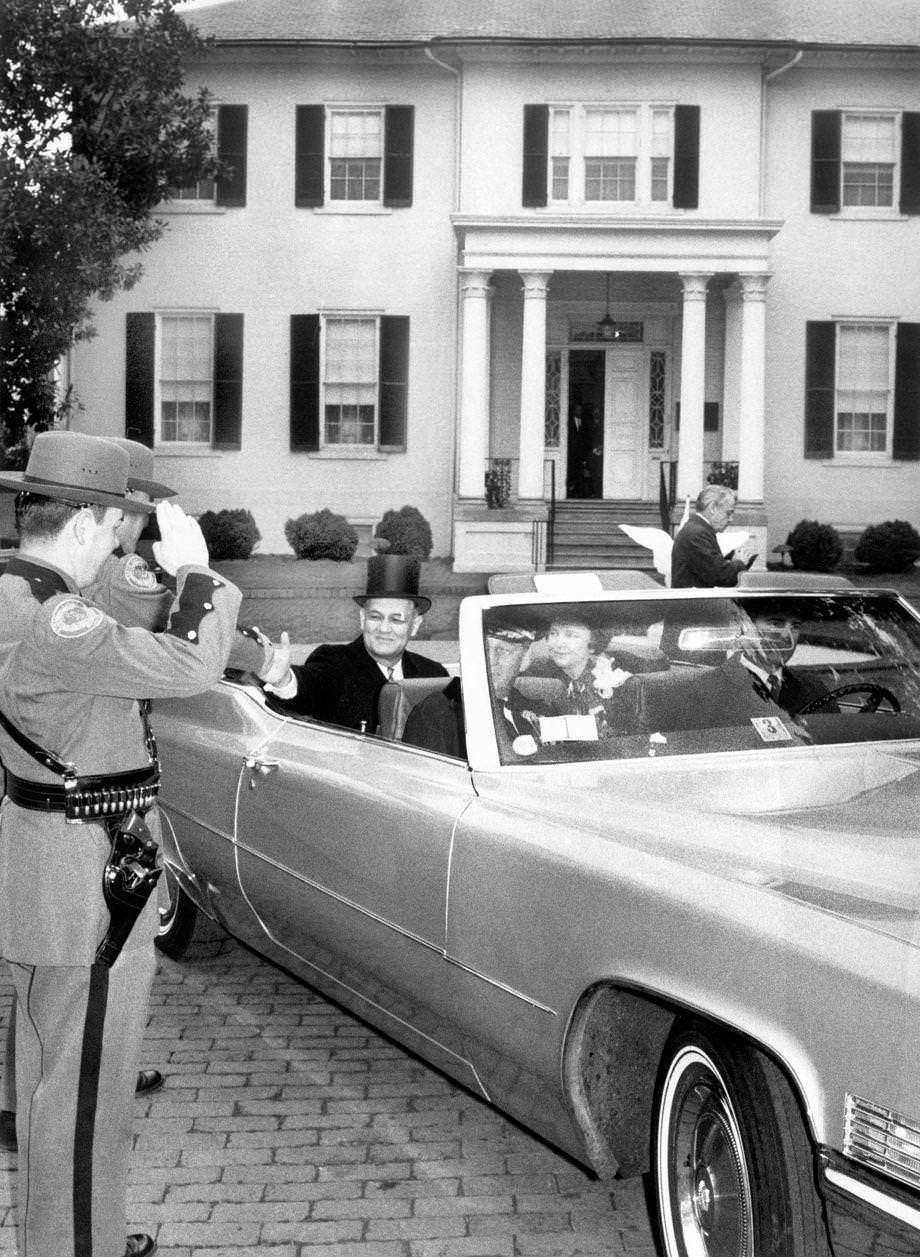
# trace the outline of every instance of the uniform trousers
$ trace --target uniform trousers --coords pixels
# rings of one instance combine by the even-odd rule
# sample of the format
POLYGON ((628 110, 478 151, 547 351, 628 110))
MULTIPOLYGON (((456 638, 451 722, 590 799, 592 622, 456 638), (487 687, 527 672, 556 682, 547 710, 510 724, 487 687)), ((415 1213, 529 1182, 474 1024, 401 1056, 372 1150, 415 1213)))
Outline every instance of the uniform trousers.
POLYGON ((126 1246, 127 1177, 133 1122, 133 1104, 149 995, 155 969, 155 954, 151 945, 123 952, 113 966, 42 966, 9 962, 17 995, 15 1065, 18 1155, 18 1225, 19 1257, 123 1257, 126 1246))

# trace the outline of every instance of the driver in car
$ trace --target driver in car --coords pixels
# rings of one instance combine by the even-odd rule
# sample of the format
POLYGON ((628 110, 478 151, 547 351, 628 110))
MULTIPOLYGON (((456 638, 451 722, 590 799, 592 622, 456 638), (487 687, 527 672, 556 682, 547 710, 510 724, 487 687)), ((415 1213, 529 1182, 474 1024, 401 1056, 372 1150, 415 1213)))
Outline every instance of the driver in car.
MULTIPOLYGON (((825 697, 829 692, 818 676, 788 666, 798 643, 802 625, 800 620, 790 608, 757 604, 748 609, 755 633, 745 636, 740 662, 754 677, 756 686, 761 685, 772 700, 793 717, 809 704, 825 697)), ((823 714, 839 713, 839 706, 833 700, 822 704, 820 709, 823 714)))

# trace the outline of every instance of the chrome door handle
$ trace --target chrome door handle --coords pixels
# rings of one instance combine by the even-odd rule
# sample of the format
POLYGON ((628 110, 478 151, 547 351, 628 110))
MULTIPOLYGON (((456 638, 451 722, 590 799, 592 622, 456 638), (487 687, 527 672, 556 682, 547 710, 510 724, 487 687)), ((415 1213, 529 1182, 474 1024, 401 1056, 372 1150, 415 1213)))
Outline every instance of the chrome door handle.
POLYGON ((280 765, 280 761, 276 759, 266 759, 250 757, 245 760, 245 766, 260 776, 265 777, 276 771, 280 765))

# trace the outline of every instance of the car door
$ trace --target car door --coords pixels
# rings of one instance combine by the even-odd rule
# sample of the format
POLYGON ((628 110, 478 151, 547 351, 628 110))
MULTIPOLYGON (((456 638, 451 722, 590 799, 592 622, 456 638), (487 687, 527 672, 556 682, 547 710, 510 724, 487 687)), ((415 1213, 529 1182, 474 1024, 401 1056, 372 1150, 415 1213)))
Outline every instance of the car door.
POLYGON ((405 1004, 405 1016, 417 1025, 414 1008, 442 990, 446 900, 451 841, 456 822, 474 796, 466 764, 387 741, 296 718, 282 721, 245 765, 237 808, 236 845, 240 886, 270 939, 324 975, 376 1002, 405 1004))

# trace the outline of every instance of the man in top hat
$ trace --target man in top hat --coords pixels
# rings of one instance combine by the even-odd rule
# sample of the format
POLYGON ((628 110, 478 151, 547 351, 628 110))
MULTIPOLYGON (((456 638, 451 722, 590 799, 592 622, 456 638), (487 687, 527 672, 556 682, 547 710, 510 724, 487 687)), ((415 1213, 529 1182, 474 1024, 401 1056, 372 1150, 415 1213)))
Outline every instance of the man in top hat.
POLYGON ((285 681, 272 687, 276 698, 270 701, 290 711, 349 728, 374 733, 378 723, 378 696, 385 681, 428 676, 448 676, 447 670, 440 664, 405 648, 418 632, 431 600, 419 593, 419 562, 406 556, 385 554, 369 558, 366 592, 354 598, 359 607, 361 635, 345 645, 322 644, 313 651, 303 665, 293 667, 285 681))
POLYGON ((102 885, 112 848, 111 824, 141 818, 155 841, 159 831, 155 802, 159 767, 146 713, 146 699, 193 694, 211 687, 222 675, 242 595, 210 568, 201 528, 177 506, 165 501, 155 508, 161 539, 154 548, 159 565, 176 578, 177 591, 163 632, 123 626, 79 593, 92 583, 117 544, 116 531, 127 503, 128 455, 109 441, 77 433, 48 431, 36 437, 25 473, 0 473, 0 489, 17 492, 16 515, 21 547, 0 578, 0 752, 6 771, 6 795, 0 808, 0 953, 10 966, 18 1000, 16 1053, 19 1245, 21 1253, 147 1257, 156 1247, 150 1235, 124 1235, 132 1105, 153 970, 157 899, 151 894, 117 956, 98 954, 111 920, 102 885))

